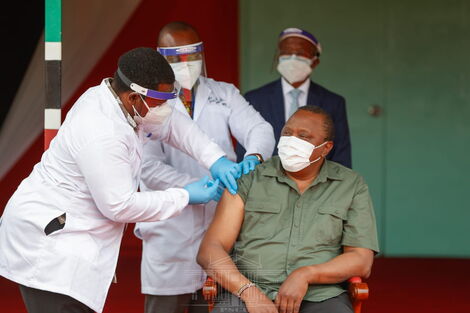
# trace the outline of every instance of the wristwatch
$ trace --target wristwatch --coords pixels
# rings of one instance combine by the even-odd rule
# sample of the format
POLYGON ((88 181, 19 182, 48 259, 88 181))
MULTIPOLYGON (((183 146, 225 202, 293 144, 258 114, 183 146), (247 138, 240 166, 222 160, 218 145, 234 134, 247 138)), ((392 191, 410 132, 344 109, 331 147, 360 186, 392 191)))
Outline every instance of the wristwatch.
POLYGON ((248 154, 251 155, 256 156, 259 162, 262 163, 264 162, 262 155, 258 153, 254 153, 252 154, 248 154))

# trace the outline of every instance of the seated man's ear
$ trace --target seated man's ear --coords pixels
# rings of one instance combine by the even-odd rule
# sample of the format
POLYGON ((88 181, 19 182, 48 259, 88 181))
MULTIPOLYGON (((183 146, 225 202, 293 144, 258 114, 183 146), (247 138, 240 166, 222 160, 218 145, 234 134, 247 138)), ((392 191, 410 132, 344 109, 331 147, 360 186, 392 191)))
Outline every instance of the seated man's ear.
POLYGON ((322 157, 324 157, 325 158, 333 148, 334 146, 334 145, 333 141, 327 141, 326 145, 325 143, 325 148, 323 152, 322 153, 322 157))

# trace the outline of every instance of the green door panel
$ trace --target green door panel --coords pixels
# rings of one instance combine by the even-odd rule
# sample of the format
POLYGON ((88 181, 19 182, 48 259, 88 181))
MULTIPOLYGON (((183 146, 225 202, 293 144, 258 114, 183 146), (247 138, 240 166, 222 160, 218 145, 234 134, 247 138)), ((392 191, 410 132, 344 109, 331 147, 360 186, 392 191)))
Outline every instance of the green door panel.
POLYGON ((399 256, 470 256, 470 241, 468 227, 470 216, 470 206, 467 196, 470 189, 468 178, 470 171, 470 26, 470 6, 468 1, 389 1, 387 18, 387 64, 386 68, 388 105, 387 112, 386 204, 386 240, 387 254, 399 256))

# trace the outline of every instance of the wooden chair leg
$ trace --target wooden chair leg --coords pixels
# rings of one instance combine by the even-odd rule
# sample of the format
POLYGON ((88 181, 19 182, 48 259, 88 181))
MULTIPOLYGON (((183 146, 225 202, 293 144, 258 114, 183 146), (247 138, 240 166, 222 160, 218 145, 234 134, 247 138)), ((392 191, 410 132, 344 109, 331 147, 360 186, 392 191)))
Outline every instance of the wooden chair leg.
POLYGON ((349 287, 349 296, 350 296, 354 311, 354 313, 361 313, 362 303, 364 300, 368 299, 369 293, 369 289, 367 283, 363 283, 360 277, 354 277, 349 280, 350 284, 349 287))
POLYGON ((217 285, 215 281, 210 277, 209 276, 204 284, 202 292, 204 297, 204 298, 208 304, 208 311, 211 312, 214 306, 216 295, 217 297, 217 285))

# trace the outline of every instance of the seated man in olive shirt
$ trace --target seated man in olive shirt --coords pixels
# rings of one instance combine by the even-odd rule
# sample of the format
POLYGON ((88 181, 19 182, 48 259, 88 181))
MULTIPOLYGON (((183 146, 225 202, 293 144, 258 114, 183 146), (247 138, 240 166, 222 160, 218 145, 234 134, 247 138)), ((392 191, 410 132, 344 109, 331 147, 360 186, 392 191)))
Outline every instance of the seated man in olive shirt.
POLYGON ((240 178, 238 194, 234 195, 225 192, 219 204, 213 221, 201 244, 197 261, 222 287, 231 292, 228 303, 218 303, 213 312, 288 313, 352 312, 351 303, 341 283, 354 276, 369 277, 373 261, 374 252, 378 252, 378 247, 375 217, 368 188, 361 176, 340 164, 324 159, 333 146, 334 126, 328 114, 317 106, 306 106, 301 108, 285 123, 278 146, 280 154, 258 166, 254 171, 240 178))

